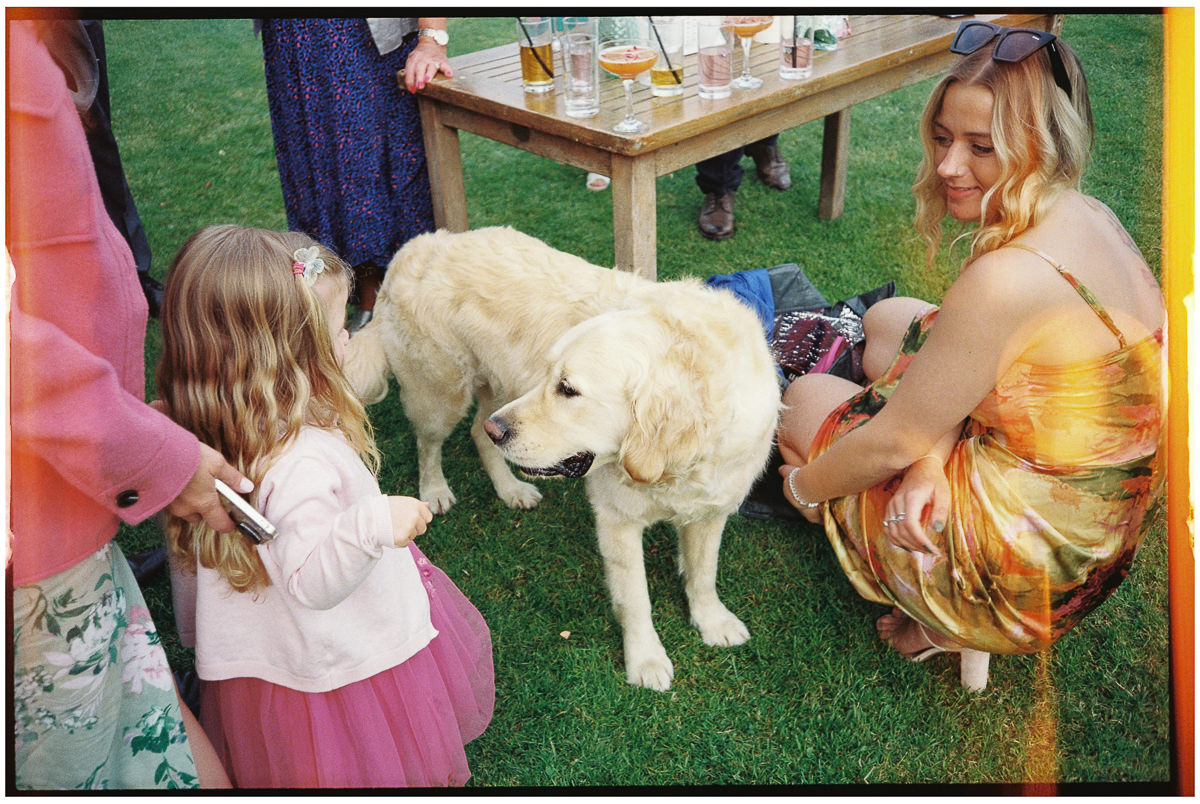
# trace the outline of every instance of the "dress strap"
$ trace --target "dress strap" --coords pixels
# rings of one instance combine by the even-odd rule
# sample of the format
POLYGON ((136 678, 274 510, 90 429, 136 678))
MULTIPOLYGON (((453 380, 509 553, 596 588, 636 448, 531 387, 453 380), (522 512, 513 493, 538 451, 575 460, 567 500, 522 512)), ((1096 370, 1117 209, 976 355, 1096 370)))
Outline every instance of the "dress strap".
POLYGON ((1081 297, 1092 309, 1102 322, 1116 337, 1122 349, 1126 347, 1126 340, 1123 334, 1116 326, 1107 312, 1092 293, 1069 272, 1065 269, 1054 259, 1036 247, 1018 243, 1009 243, 1008 246, 1025 250, 1038 256, 1050 264, 1077 292, 1081 297))

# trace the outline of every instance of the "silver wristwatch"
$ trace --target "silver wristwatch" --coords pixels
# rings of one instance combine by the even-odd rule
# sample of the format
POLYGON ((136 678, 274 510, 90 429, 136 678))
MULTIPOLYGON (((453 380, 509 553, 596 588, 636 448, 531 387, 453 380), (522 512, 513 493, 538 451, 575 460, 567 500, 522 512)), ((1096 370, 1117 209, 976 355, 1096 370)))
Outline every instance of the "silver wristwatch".
POLYGON ((431 38, 437 45, 444 47, 448 44, 448 35, 446 31, 441 29, 427 28, 423 28, 418 31, 418 36, 431 38))

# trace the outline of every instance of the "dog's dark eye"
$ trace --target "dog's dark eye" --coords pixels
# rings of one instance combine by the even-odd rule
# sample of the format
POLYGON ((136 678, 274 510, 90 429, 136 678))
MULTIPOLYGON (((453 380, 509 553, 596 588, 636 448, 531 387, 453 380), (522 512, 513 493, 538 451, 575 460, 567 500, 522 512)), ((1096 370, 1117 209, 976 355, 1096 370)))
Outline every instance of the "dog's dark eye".
POLYGON ((574 397, 579 396, 579 392, 575 388, 570 385, 568 381, 564 379, 558 385, 556 389, 557 394, 564 397, 574 397))

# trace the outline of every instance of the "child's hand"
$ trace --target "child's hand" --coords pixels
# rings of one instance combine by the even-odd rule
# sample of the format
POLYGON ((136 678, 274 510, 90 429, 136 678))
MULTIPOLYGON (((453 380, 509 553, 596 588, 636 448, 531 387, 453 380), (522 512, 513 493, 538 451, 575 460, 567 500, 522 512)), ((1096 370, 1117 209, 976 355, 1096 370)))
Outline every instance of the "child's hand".
POLYGON ((428 523, 433 519, 428 503, 411 497, 388 496, 388 500, 392 514, 394 546, 399 547, 407 546, 416 536, 425 533, 428 523))

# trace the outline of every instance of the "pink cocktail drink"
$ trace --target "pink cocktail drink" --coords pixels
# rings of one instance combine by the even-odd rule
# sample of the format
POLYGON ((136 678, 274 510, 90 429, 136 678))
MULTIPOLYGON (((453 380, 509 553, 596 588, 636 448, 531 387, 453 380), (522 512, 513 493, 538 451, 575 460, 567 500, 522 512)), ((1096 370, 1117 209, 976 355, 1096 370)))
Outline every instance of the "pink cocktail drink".
POLYGON ((619 45, 606 48, 599 53, 599 64, 606 70, 624 79, 631 79, 653 66, 657 57, 656 51, 651 48, 634 45, 619 45))

